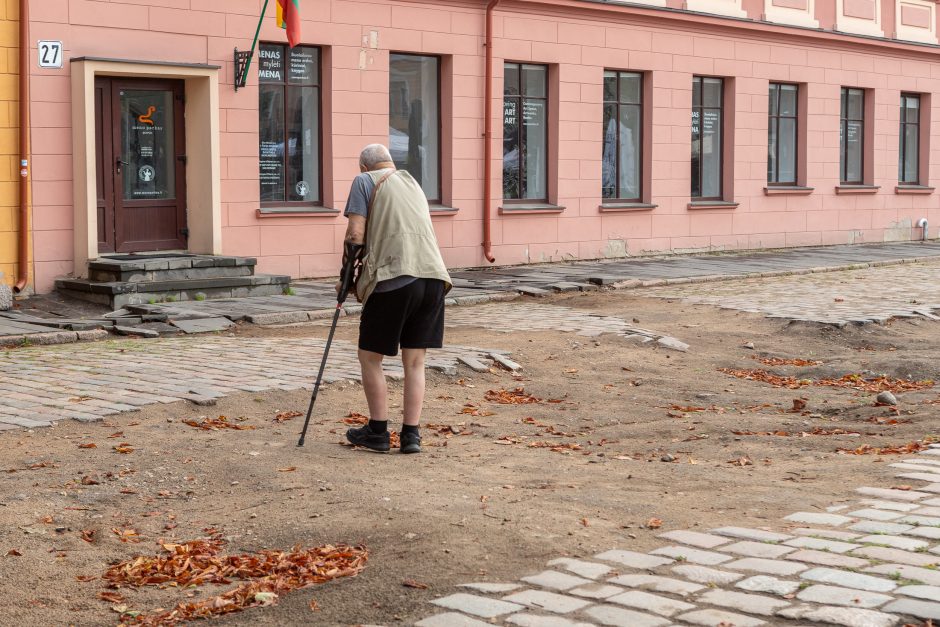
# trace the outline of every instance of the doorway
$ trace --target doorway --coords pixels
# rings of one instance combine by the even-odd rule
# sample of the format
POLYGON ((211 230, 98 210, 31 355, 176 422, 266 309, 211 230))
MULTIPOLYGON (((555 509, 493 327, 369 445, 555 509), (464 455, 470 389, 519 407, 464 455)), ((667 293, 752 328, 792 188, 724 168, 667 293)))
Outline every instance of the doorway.
POLYGON ((188 237, 185 181, 186 153, 185 146, 183 80, 124 79, 115 77, 95 77, 96 170, 98 253, 124 253, 165 250, 186 250, 188 237))

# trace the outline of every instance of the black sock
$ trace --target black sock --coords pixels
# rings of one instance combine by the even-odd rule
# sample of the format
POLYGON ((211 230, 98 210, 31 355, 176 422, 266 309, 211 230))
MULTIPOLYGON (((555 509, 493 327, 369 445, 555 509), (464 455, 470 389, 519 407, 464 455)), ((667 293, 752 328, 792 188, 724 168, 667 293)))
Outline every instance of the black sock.
POLYGON ((403 425, 401 431, 402 434, 419 434, 419 427, 416 425, 403 425))
POLYGON ((370 419, 368 424, 370 431, 374 434, 381 434, 387 432, 387 420, 379 421, 370 419))

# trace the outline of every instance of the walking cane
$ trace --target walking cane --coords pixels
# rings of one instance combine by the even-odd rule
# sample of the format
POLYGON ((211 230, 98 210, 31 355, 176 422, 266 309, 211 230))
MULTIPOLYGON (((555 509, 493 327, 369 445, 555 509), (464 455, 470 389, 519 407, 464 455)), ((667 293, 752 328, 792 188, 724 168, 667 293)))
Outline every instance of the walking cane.
POLYGON ((353 285, 356 265, 359 256, 363 248, 363 245, 346 242, 345 247, 340 289, 337 298, 337 302, 326 344, 304 424, 297 446, 301 448, 304 444, 306 434, 314 405, 317 398, 329 352, 342 308, 342 305, 346 299, 349 291, 353 285))

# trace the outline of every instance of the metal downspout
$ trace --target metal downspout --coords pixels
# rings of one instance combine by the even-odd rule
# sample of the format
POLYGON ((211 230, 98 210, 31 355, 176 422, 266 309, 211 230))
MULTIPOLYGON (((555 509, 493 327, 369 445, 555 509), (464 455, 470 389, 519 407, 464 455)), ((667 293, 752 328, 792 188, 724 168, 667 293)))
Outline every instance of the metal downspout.
POLYGON ((486 62, 485 72, 484 141, 484 175, 483 198, 483 252, 486 260, 492 263, 496 261, 491 251, 492 244, 491 239, 492 183, 492 140, 493 56, 493 12, 501 0, 490 0, 486 8, 485 37, 485 46, 486 62))
POLYGON ((30 181, 29 170, 29 106, 30 102, 29 81, 30 57, 28 0, 19 0, 19 17, 20 21, 19 36, 19 126, 20 170, 19 201, 19 234, 17 280, 12 290, 18 294, 27 286, 29 278, 29 185, 30 181))

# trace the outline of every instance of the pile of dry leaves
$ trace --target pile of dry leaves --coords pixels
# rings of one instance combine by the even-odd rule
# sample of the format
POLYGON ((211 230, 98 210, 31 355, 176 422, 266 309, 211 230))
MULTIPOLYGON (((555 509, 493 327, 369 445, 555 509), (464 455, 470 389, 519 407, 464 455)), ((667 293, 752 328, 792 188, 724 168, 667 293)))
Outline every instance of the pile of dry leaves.
POLYGON ((745 369, 719 368, 718 371, 737 378, 762 382, 767 383, 776 387, 785 387, 791 389, 796 389, 804 387, 811 384, 811 381, 790 376, 781 376, 773 374, 761 369, 755 369, 751 370, 745 369))
POLYGON ((822 365, 823 361, 801 359, 797 358, 792 359, 782 358, 762 358, 754 356, 756 357, 752 358, 768 366, 785 366, 808 367, 822 365))
MULTIPOLYGON (((236 579, 246 582, 224 593, 204 600, 181 603, 171 610, 149 615, 127 610, 126 605, 113 608, 132 620, 130 624, 151 625, 174 625, 182 621, 200 618, 210 618, 276 602, 278 597, 289 592, 342 577, 355 576, 365 568, 369 553, 363 548, 344 545, 326 545, 305 549, 297 547, 290 551, 267 550, 252 554, 219 555, 225 543, 218 536, 179 544, 162 544, 165 554, 151 557, 139 557, 110 567, 103 576, 111 588, 153 586, 176 587, 198 586, 210 583, 225 584, 236 579)), ((104 593, 102 599, 114 601, 118 599, 117 593, 104 593)))
POLYGON ((487 391, 484 396, 484 400, 501 404, 533 404, 540 403, 541 399, 526 393, 523 387, 518 387, 511 391, 508 391, 504 389, 487 391))
POLYGON ((256 427, 249 425, 240 425, 229 422, 227 416, 221 415, 217 418, 202 417, 201 423, 194 420, 184 420, 183 423, 192 427, 209 431, 214 431, 226 429, 237 430, 252 430, 256 427))
POLYGON ((848 449, 840 448, 835 451, 841 454, 860 455, 899 455, 916 453, 929 448, 929 445, 938 441, 938 438, 932 437, 928 437, 918 441, 912 441, 905 444, 897 445, 889 445, 877 447, 867 444, 858 447, 854 449, 848 449))
POLYGON ((931 380, 919 381, 911 381, 883 376, 866 378, 859 374, 850 374, 837 378, 826 378, 815 381, 808 379, 797 379, 796 377, 775 375, 764 370, 758 369, 753 370, 726 368, 719 368, 718 371, 737 378, 762 382, 778 387, 796 389, 812 385, 843 388, 872 393, 878 393, 886 391, 897 393, 924 390, 934 386, 935 382, 931 380))
POLYGON ((856 431, 849 431, 839 428, 831 429, 827 429, 816 427, 810 431, 792 432, 784 430, 768 431, 742 431, 736 430, 731 433, 741 436, 751 436, 753 435, 760 436, 797 437, 820 436, 830 436, 843 435, 856 436, 861 435, 856 431))

